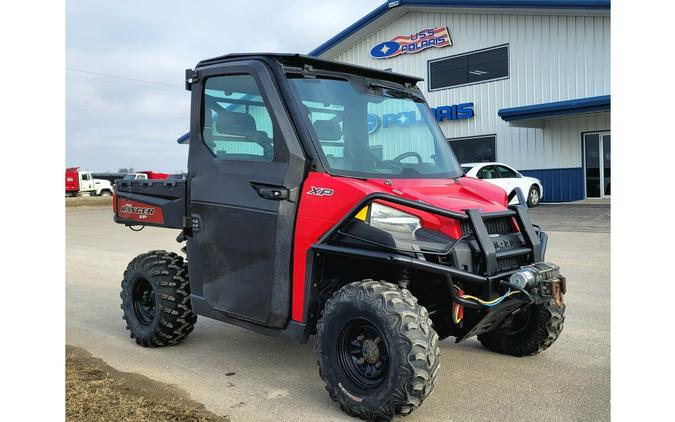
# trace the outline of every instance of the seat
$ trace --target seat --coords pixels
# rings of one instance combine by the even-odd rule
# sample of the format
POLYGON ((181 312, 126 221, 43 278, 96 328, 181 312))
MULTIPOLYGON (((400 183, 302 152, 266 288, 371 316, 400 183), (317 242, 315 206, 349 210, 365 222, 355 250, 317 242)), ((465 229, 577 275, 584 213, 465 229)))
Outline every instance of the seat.
MULTIPOLYGON (((274 155, 273 141, 269 137, 266 132, 257 130, 255 119, 249 114, 223 110, 217 114, 217 118, 215 125, 218 134, 228 137, 232 137, 232 140, 240 142, 253 142, 261 146, 263 150, 263 155, 266 160, 271 161, 274 155)), ((219 154, 220 158, 226 158, 229 154, 224 151, 219 154)))

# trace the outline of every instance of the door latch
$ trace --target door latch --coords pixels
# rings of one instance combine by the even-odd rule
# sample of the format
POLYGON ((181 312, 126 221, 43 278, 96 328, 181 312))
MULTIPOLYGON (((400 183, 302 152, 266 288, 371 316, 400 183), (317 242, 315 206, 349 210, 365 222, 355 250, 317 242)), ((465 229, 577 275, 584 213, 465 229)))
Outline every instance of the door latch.
POLYGON ((251 182, 251 185, 256 191, 261 198, 272 200, 285 200, 289 199, 289 189, 282 186, 267 185, 251 182))

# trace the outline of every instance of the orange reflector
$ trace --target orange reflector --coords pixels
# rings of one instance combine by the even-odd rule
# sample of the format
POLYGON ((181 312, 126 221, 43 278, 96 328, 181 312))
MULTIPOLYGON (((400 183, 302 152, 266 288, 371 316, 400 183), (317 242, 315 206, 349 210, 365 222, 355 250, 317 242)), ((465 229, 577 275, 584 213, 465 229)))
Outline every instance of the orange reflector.
MULTIPOLYGON (((463 319, 463 306, 455 303, 453 301, 452 306, 452 311, 453 319, 454 323, 458 325, 463 319)), ((460 298, 464 295, 464 291, 460 289, 457 289, 457 293, 460 298)))

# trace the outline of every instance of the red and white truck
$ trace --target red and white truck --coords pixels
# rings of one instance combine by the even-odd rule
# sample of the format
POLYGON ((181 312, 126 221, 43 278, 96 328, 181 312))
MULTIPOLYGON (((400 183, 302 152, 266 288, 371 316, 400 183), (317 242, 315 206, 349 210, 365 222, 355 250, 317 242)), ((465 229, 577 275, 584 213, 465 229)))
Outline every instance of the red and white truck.
POLYGON ((111 196, 113 192, 111 183, 109 181, 100 179, 94 179, 90 171, 84 171, 77 167, 72 167, 70 168, 66 168, 65 177, 65 186, 66 196, 78 196, 82 195, 99 196, 111 196))

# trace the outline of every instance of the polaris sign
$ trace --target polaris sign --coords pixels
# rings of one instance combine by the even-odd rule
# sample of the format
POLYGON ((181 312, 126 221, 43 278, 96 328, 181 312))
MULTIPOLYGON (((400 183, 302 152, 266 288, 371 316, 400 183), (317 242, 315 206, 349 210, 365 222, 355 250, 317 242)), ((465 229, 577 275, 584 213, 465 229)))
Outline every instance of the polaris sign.
POLYGON ((452 46, 452 41, 450 37, 448 29, 445 25, 441 27, 423 29, 417 32, 407 35, 396 36, 390 40, 377 44, 372 48, 370 53, 373 58, 380 59, 391 58, 406 53, 417 53, 431 47, 441 47, 452 46))
MULTIPOLYGON (((375 114, 369 113, 367 117, 368 130, 368 134, 371 134, 378 130, 380 127, 385 128, 395 125, 402 127, 413 125, 421 122, 416 111, 383 114, 381 118, 375 114)), ((473 118, 475 116, 474 103, 469 102, 453 105, 448 105, 431 108, 431 111, 437 121, 440 122, 446 120, 461 120, 473 118)))
POLYGON ((445 120, 456 120, 467 119, 471 118, 475 116, 474 106, 475 105, 471 102, 454 105, 448 105, 431 108, 431 110, 435 117, 438 122, 445 120))

